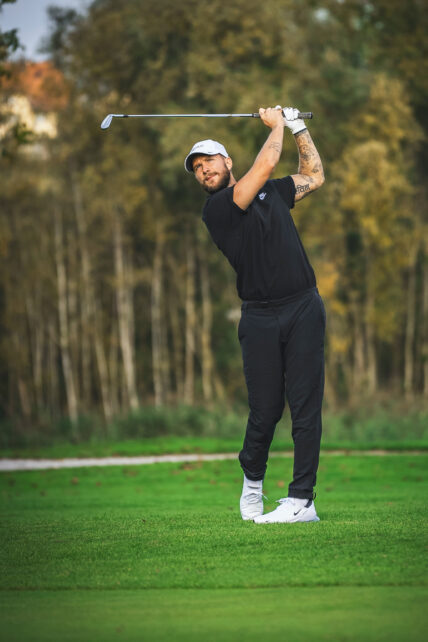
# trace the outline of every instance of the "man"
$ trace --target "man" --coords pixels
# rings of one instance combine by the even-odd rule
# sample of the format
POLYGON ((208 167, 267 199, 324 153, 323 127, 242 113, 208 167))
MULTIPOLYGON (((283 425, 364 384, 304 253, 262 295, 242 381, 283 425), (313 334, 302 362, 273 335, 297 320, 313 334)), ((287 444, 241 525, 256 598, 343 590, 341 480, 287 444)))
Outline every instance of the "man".
POLYGON ((317 290, 314 272, 309 262, 290 213, 295 203, 320 187, 324 181, 322 163, 304 121, 298 118, 298 109, 276 107, 259 110, 261 121, 272 130, 249 171, 237 182, 232 173, 232 160, 221 143, 209 139, 195 144, 185 160, 186 171, 194 173, 197 180, 208 194, 202 217, 216 245, 225 255, 237 273, 237 290, 242 302, 238 336, 241 346, 250 409, 244 442, 239 458, 244 477, 240 508, 242 519, 261 523, 319 521, 313 502, 319 457, 321 433, 321 410, 324 387, 324 339, 326 318, 324 304, 317 290), (294 448, 294 470, 287 497, 279 500, 279 507, 264 516, 262 488, 270 446, 276 425, 282 415, 285 403, 284 391, 290 407, 294 448), (299 153, 298 174, 279 179, 269 179, 280 159, 285 125, 290 129, 295 138, 299 153))

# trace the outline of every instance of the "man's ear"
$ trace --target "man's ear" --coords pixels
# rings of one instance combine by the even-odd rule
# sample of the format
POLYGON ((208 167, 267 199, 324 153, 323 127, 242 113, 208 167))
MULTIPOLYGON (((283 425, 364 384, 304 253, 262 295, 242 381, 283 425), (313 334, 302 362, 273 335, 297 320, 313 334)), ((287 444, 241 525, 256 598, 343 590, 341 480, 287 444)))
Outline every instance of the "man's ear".
POLYGON ((228 156, 225 160, 226 165, 228 170, 230 171, 232 169, 233 163, 232 159, 229 157, 228 156))

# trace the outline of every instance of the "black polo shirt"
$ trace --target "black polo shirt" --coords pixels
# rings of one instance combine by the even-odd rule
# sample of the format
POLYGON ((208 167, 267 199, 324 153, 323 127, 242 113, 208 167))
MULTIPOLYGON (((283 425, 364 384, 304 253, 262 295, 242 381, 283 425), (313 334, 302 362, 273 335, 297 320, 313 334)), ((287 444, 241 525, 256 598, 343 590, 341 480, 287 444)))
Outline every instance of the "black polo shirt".
POLYGON ((202 218, 217 246, 227 258, 237 274, 236 284, 239 297, 243 300, 262 300, 279 299, 316 285, 315 275, 307 257, 290 212, 293 207, 296 190, 291 175, 284 178, 268 180, 259 191, 255 198, 245 211, 233 202, 233 187, 228 187, 208 197, 203 210, 202 218))

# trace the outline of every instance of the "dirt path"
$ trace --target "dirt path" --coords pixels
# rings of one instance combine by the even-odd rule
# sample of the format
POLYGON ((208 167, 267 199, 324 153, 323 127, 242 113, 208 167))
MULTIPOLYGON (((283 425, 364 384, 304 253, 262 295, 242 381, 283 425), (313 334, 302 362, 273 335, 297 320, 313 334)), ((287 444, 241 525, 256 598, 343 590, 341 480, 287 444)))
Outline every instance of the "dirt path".
MULTIPOLYGON (((144 465, 158 463, 172 463, 229 460, 237 459, 238 453, 220 453, 216 454, 172 454, 152 456, 132 456, 128 457, 122 456, 95 458, 38 459, 0 459, 0 472, 24 470, 38 470, 102 466, 115 466, 144 465)), ((321 456, 336 456, 341 455, 354 456, 358 455, 379 456, 404 454, 409 455, 420 455, 427 454, 427 451, 412 450, 408 451, 368 450, 353 451, 349 450, 321 451, 321 456)), ((293 457, 293 451, 275 452, 270 453, 270 457, 293 457)))

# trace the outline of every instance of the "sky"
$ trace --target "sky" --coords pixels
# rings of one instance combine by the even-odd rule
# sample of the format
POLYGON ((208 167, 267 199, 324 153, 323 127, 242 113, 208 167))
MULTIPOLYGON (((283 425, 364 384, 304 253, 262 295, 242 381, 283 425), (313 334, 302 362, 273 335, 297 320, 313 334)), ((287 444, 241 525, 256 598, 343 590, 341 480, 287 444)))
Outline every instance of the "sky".
POLYGON ((73 8, 80 11, 90 4, 90 0, 17 0, 15 3, 3 5, 0 13, 0 31, 7 31, 14 28, 18 28, 18 37, 25 50, 19 49, 12 58, 25 56, 25 58, 37 61, 43 60, 47 58, 46 54, 37 53, 37 50, 41 43, 42 37, 47 35, 48 29, 47 7, 51 5, 63 7, 73 8))

